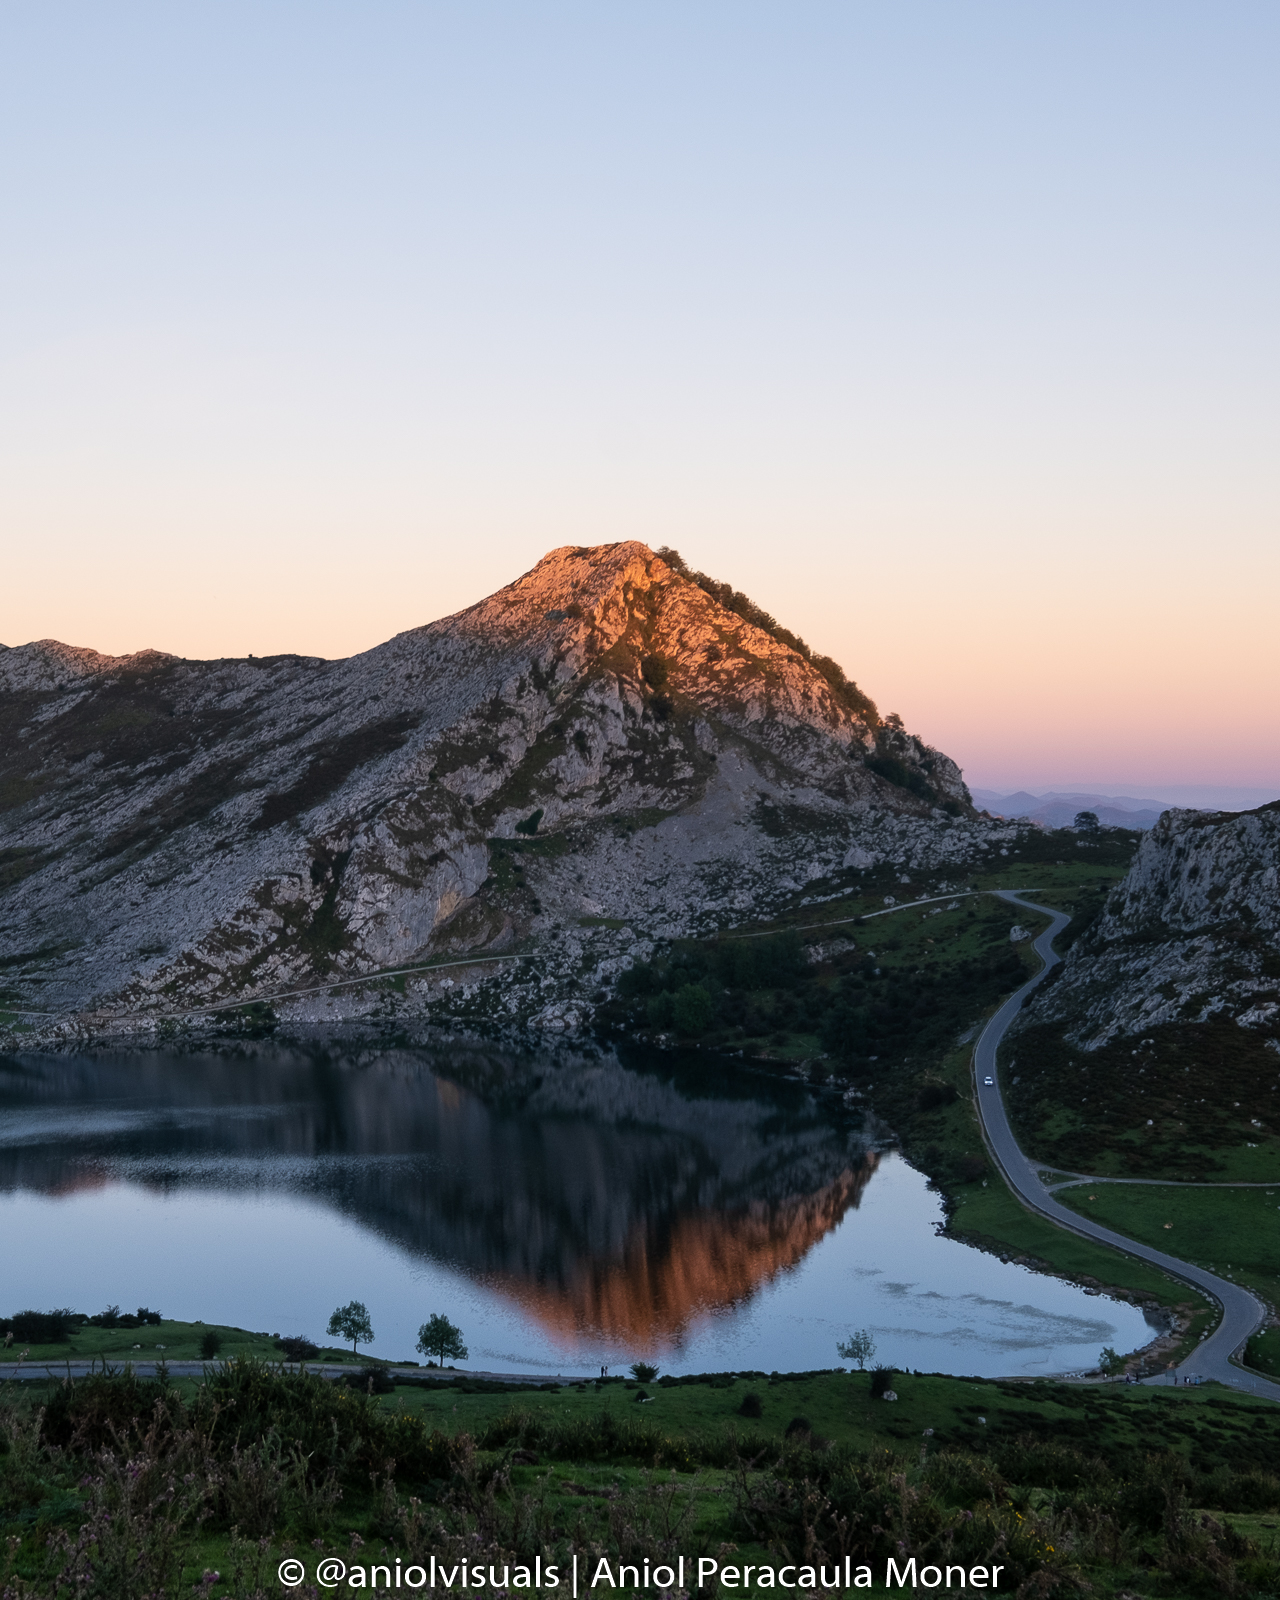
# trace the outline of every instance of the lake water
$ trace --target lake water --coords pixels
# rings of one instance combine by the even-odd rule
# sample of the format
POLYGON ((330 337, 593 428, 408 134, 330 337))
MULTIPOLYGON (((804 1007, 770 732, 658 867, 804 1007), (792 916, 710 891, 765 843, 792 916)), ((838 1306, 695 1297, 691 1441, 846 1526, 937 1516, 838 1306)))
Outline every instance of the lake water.
POLYGON ((245 1043, 208 1051, 0 1057, 0 1309, 150 1305, 169 1316, 323 1339, 331 1309, 355 1297, 368 1305, 381 1357, 412 1356, 418 1326, 438 1310, 462 1326, 474 1369, 591 1373, 647 1356, 671 1372, 816 1369, 837 1365, 836 1340, 869 1327, 881 1361, 903 1368, 984 1375, 1057 1373, 1092 1366, 1104 1344, 1128 1351, 1151 1337, 1141 1313, 936 1236, 942 1208, 922 1176, 883 1146, 884 1126, 832 1107, 803 1085, 723 1064, 539 1057, 466 1041, 428 1048, 307 1048, 245 1043))

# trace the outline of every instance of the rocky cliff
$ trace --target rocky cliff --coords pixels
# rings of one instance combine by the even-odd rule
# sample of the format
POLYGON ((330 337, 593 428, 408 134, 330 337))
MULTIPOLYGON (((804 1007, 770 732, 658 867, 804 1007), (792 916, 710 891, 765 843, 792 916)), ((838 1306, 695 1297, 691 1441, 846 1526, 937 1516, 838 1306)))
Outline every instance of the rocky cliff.
POLYGON ((1126 877, 1110 895, 1100 918, 1072 948, 1059 975, 1024 1016, 1024 1025, 1057 1023, 1077 1045, 1087 1049, 1167 1024, 1231 1019, 1274 1040, 1280 1035, 1280 802, 1241 814, 1167 810, 1142 842, 1126 877))
POLYGON ((656 938, 709 931, 760 916, 841 874, 890 861, 921 870, 962 864, 988 848, 994 825, 975 816, 957 767, 874 708, 837 669, 732 594, 637 543, 554 550, 522 578, 475 606, 344 661, 295 657, 191 662, 150 651, 118 659, 48 641, 0 652, 0 998, 47 1032, 145 1027, 228 1000, 264 1000, 319 1022, 363 1012, 461 1015, 574 1030, 616 973, 656 938), (512 959, 447 975, 371 986, 367 977, 451 953, 512 959))

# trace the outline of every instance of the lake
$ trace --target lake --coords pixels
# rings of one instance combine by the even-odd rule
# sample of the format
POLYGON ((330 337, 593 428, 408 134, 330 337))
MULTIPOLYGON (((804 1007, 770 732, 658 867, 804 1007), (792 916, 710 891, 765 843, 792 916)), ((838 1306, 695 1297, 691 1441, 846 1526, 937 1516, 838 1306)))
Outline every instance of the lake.
POLYGON ((923 1177, 890 1149, 887 1131, 870 1113, 849 1112, 801 1084, 735 1063, 521 1053, 470 1040, 421 1049, 239 1042, 196 1052, 142 1051, 0 1057, 0 1311, 65 1306, 91 1313, 110 1304, 322 1341, 330 1311, 354 1297, 370 1308, 377 1356, 411 1357, 419 1324, 441 1311, 464 1329, 473 1369, 589 1373, 648 1357, 667 1371, 804 1370, 837 1366, 836 1341, 858 1327, 872 1330, 879 1360, 897 1367, 980 1375, 1051 1374, 1093 1366, 1104 1344, 1127 1352, 1152 1337, 1142 1313, 937 1236, 943 1208, 923 1177))

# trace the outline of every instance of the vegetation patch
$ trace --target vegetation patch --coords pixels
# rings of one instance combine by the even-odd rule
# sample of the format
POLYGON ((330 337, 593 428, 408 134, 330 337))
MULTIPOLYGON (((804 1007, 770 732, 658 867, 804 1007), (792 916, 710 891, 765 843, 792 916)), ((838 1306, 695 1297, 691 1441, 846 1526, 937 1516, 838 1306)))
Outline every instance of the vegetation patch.
POLYGON ((388 1388, 385 1376, 358 1389, 240 1359, 208 1370, 200 1383, 114 1372, 72 1381, 15 1385, 1 1397, 0 1532, 5 1535, 3 1581, 14 1600, 68 1593, 226 1599, 275 1593, 279 1560, 340 1557, 351 1581, 325 1592, 370 1592, 370 1566, 468 1560, 474 1565, 562 1562, 576 1552, 639 1563, 710 1554, 723 1562, 842 1564, 845 1556, 883 1576, 887 1558, 1002 1565, 1001 1592, 1051 1596, 1269 1596, 1280 1582, 1276 1553, 1232 1523, 1243 1514, 1264 1525, 1280 1511, 1280 1409, 1219 1390, 1096 1389, 894 1373, 895 1405, 874 1397, 876 1373, 724 1374, 647 1387, 590 1381, 514 1396, 470 1383, 388 1388))
POLYGON ((1280 1057, 1263 1036, 1226 1018, 1200 1023, 1169 1023, 1086 1052, 1071 1044, 1050 1025, 1022 1031, 1004 1046, 1003 1084, 1014 1125, 1023 1147, 1042 1161, 1067 1171, 1194 1180, 1245 1175, 1239 1159, 1266 1167, 1246 1174, 1263 1178, 1280 1167, 1280 1057))
POLYGON ((103 862, 123 857, 122 866, 138 859, 165 841, 172 833, 201 821, 240 791, 242 776, 249 764, 249 757, 243 756, 212 763, 201 770, 191 782, 176 786, 148 804, 130 823, 109 835, 94 860, 103 862))
POLYGON ((1280 1327, 1271 1326, 1263 1329, 1248 1341, 1245 1359, 1247 1365, 1273 1378, 1280 1379, 1280 1327))
POLYGON ((389 754, 403 746, 420 721, 419 715, 406 712, 359 728, 326 744, 321 754, 313 757, 303 774, 287 790, 266 795, 259 815, 252 826, 259 831, 267 830, 316 807, 340 786, 357 769, 389 754))
POLYGON ((764 632, 802 657, 824 678, 838 703, 870 726, 878 725, 879 716, 875 703, 850 679, 833 659, 813 652, 804 640, 780 625, 774 617, 727 583, 721 582, 690 568, 677 551, 666 545, 656 552, 670 567, 695 584, 724 608, 764 632))
POLYGON ((622 974, 613 1006, 603 1008, 606 1023, 631 1030, 668 1031, 716 1046, 770 1055, 781 1047, 829 1062, 859 1083, 890 1085, 914 1077, 901 1069, 952 1048, 957 1033, 1028 975, 1026 959, 1009 938, 1014 913, 990 898, 958 895, 950 910, 905 911, 891 920, 843 925, 838 943, 819 945, 825 931, 789 929, 761 936, 678 942, 665 953, 622 974))

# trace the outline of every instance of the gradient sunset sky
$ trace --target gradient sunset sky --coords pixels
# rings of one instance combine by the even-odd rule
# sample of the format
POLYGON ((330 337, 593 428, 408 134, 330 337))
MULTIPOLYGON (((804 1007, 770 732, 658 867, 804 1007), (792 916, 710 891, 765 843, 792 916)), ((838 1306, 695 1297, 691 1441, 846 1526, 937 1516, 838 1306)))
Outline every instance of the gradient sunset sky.
POLYGON ((0 641, 51 637, 117 654, 151 646, 185 655, 348 654, 470 603, 526 570, 551 546, 642 538, 742 587, 987 787, 1217 783, 1280 790, 1280 313, 1280 7, 1264 3, 740 0, 504 3, 61 3, 0 9, 0 535, 0 641))

